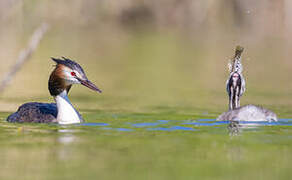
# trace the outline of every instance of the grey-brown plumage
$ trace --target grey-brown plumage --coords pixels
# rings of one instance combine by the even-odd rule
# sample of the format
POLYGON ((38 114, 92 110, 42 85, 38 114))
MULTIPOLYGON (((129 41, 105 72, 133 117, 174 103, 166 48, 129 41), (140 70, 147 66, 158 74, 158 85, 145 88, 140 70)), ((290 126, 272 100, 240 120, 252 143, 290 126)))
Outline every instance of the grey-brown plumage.
POLYGON ((50 76, 48 84, 48 88, 50 93, 54 98, 57 103, 44 103, 32 102, 21 105, 16 112, 10 115, 7 119, 8 122, 27 122, 42 123, 57 122, 61 124, 69 124, 82 122, 83 120, 81 116, 71 103, 67 95, 70 89, 73 84, 81 84, 95 91, 102 92, 95 85, 88 80, 82 67, 77 63, 69 59, 63 57, 63 59, 52 58, 53 61, 57 63, 57 64, 50 76))
POLYGON ((277 121, 277 117, 275 113, 269 110, 259 106, 253 105, 245 105, 233 110, 228 111, 221 114, 217 119, 217 120, 222 121, 277 121))
POLYGON ((8 122, 21 122, 19 123, 27 122, 40 123, 44 123, 57 122, 56 120, 58 112, 57 107, 55 103, 42 103, 32 102, 21 105, 16 112, 10 115, 7 119, 8 122))

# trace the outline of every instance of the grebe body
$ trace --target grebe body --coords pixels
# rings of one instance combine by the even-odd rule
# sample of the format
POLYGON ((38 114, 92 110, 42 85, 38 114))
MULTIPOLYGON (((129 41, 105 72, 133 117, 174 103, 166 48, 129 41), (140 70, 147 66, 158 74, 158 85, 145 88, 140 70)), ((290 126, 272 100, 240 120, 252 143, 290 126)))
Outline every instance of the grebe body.
POLYGON ((223 113, 215 120, 226 121, 277 121, 277 117, 275 113, 262 107, 254 105, 247 105, 240 107, 240 99, 243 94, 245 91, 245 81, 242 72, 241 55, 243 51, 243 47, 237 46, 235 52, 235 56, 233 60, 229 66, 230 74, 226 84, 227 84, 227 91, 229 98, 229 111, 223 113))
POLYGON ((55 103, 47 103, 29 102, 31 103, 26 103, 20 106, 17 111, 9 116, 8 115, 7 121, 10 122, 25 122, 44 123, 57 122, 57 120, 56 120, 58 112, 57 107, 55 103))
POLYGON ((259 106, 253 105, 246 105, 235 109, 225 112, 218 117, 217 120, 220 121, 269 121, 269 122, 278 120, 276 114, 273 112, 269 110, 259 106))
POLYGON ((48 86, 50 94, 53 96, 56 103, 42 103, 34 102, 26 103, 19 107, 17 111, 9 116, 8 115, 7 122, 22 122, 45 123, 49 123, 70 124, 79 123, 83 122, 83 118, 79 113, 73 106, 68 98, 68 94, 72 85, 75 84, 81 84, 93 90, 101 93, 101 90, 96 87, 93 83, 88 80, 82 67, 77 63, 69 59, 63 57, 63 59, 52 58, 52 60, 56 62, 56 67, 50 76, 48 86))

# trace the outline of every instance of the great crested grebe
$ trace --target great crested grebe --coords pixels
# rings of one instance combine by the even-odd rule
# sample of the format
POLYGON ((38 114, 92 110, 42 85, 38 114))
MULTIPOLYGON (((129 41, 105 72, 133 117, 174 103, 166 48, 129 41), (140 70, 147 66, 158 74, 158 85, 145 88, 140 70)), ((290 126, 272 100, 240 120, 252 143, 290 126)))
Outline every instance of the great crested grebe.
POLYGON ((96 87, 93 83, 89 81, 84 71, 81 66, 77 63, 69 59, 63 57, 63 59, 50 58, 57 63, 55 68, 51 74, 49 79, 48 86, 49 91, 51 95, 55 98, 56 103, 42 103, 32 102, 21 105, 17 111, 9 116, 7 119, 8 122, 25 122, 42 123, 46 123, 55 122, 61 124, 71 124, 84 122, 83 121, 82 117, 79 113, 73 106, 69 100, 68 93, 70 89, 73 84, 81 84, 93 90, 101 93, 101 90, 96 87))
POLYGON ((242 75, 241 53, 243 52, 243 48, 239 46, 237 46, 235 52, 235 56, 233 60, 229 66, 230 73, 229 77, 227 81, 227 90, 229 98, 229 111, 223 113, 216 119, 220 121, 226 120, 229 121, 277 121, 277 117, 275 113, 262 107, 254 105, 247 105, 240 107, 240 98, 244 92, 245 90, 245 81, 242 75))

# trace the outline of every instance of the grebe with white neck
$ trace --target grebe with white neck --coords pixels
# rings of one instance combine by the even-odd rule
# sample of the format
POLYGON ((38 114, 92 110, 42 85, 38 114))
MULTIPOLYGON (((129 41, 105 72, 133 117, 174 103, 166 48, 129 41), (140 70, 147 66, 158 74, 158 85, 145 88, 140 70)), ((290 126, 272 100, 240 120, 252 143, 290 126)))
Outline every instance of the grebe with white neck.
POLYGON ((22 122, 45 123, 49 123, 53 122, 61 124, 72 124, 79 123, 83 122, 83 118, 79 113, 73 106, 68 98, 68 94, 72 85, 75 84, 81 84, 97 92, 101 93, 101 90, 95 86, 92 82, 89 81, 84 71, 81 66, 77 63, 69 59, 63 57, 63 59, 52 58, 53 61, 57 63, 56 67, 51 74, 49 79, 48 86, 51 96, 53 96, 56 103, 42 103, 32 102, 24 104, 19 107, 18 111, 10 115, 7 119, 8 122, 22 122))
POLYGON ((235 56, 231 63, 229 64, 229 68, 230 74, 226 84, 227 84, 227 91, 229 98, 229 111, 222 113, 216 120, 223 121, 270 121, 278 121, 277 117, 275 113, 269 110, 259 106, 253 105, 249 105, 241 106, 240 108, 240 99, 243 94, 245 91, 245 81, 242 72, 241 55, 243 51, 243 47, 237 46, 235 52, 235 56))

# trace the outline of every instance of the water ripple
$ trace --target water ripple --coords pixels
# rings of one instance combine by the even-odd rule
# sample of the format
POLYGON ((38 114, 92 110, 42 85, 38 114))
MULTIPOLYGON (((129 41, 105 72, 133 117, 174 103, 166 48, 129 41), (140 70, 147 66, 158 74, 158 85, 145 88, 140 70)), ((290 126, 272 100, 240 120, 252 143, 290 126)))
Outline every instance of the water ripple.
POLYGON ((150 122, 136 123, 133 124, 129 123, 134 127, 144 127, 155 126, 168 123, 170 121, 166 120, 159 120, 156 122, 150 122))
POLYGON ((107 123, 81 123, 80 126, 109 126, 109 124, 107 123))
MULTIPOLYGON (((110 127, 110 124, 106 123, 83 123, 79 125, 82 126, 95 126, 102 127, 102 129, 109 130, 121 131, 124 132, 134 131, 136 130, 131 128, 137 128, 144 129, 148 131, 191 131, 198 130, 198 128, 203 127, 209 127, 220 128, 220 127, 224 128, 231 124, 230 123, 229 121, 217 121, 214 119, 199 119, 197 120, 158 120, 150 122, 133 122, 129 123, 129 122, 125 123, 121 122, 121 128, 117 127, 110 127), (186 126, 192 126, 190 127, 184 127, 186 126), (195 127, 196 129, 193 128, 195 127)), ((278 119, 280 120, 276 122, 258 121, 259 122, 251 121, 241 121, 237 122, 238 126, 238 127, 245 128, 257 128, 263 126, 292 126, 292 119, 278 119)))
POLYGON ((152 131, 179 131, 177 130, 184 131, 192 131, 196 130, 190 127, 174 126, 173 126, 169 128, 165 127, 149 128, 147 128, 147 130, 152 131))

